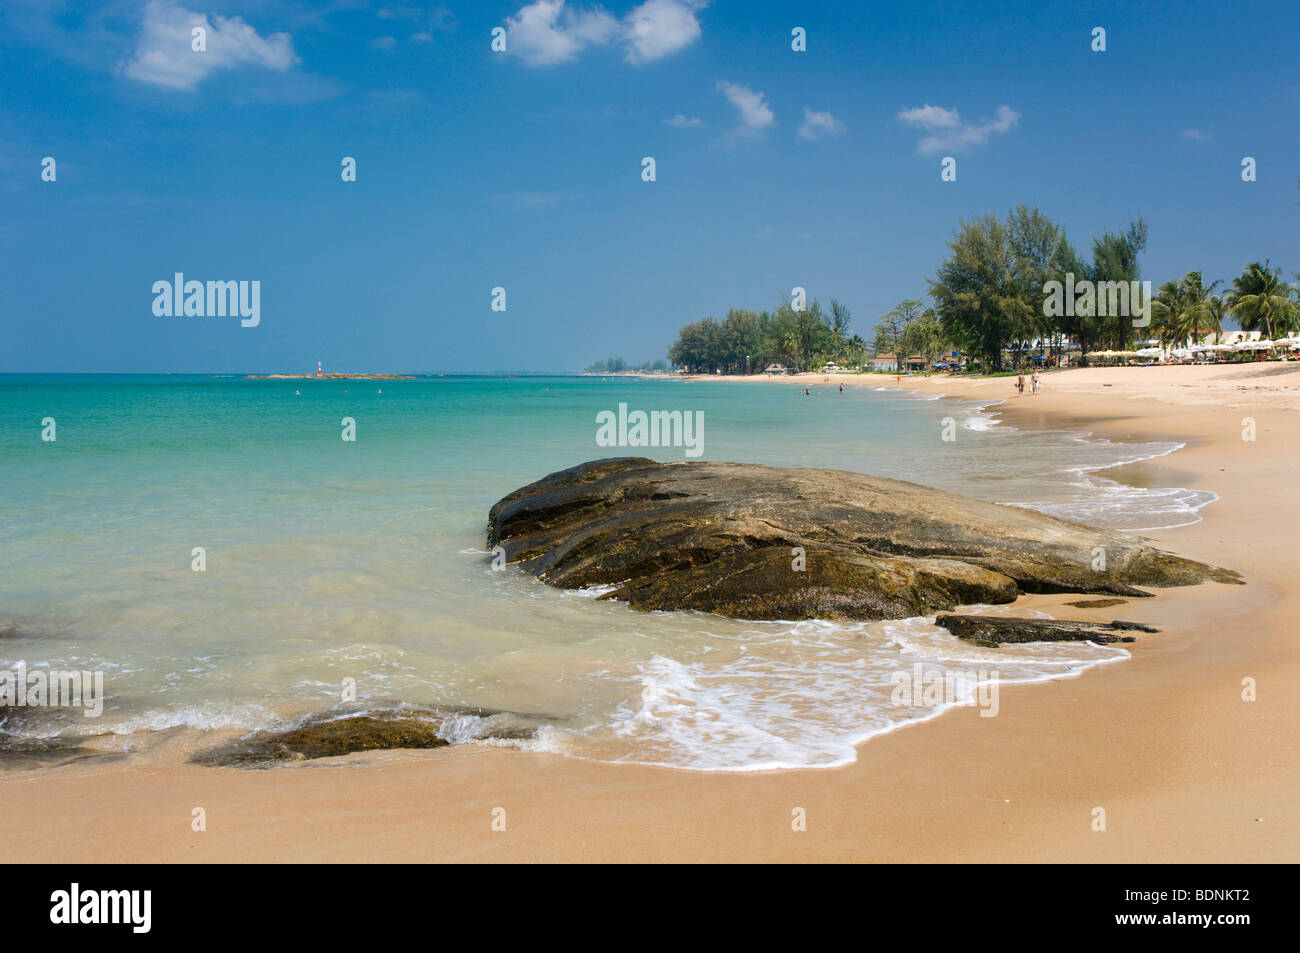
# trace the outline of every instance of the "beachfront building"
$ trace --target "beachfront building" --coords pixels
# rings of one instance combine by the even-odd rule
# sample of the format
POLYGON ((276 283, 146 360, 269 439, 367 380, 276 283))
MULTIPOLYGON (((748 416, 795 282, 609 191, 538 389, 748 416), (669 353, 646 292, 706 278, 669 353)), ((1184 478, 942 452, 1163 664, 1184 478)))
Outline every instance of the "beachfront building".
POLYGON ((926 358, 920 354, 913 354, 906 359, 906 368, 909 372, 916 371, 924 371, 927 366, 926 358))
POLYGON ((1200 343, 1206 345, 1236 345, 1257 342, 1262 339, 1262 332, 1257 330, 1253 331, 1233 330, 1223 330, 1216 332, 1210 332, 1202 337, 1200 341, 1190 343, 1200 343))
POLYGON ((784 365, 778 363, 774 363, 766 366, 765 373, 772 375, 786 375, 788 372, 784 365))
POLYGON ((871 363, 873 371, 882 372, 892 372, 896 370, 898 363, 897 355, 893 353, 882 353, 873 358, 871 363))

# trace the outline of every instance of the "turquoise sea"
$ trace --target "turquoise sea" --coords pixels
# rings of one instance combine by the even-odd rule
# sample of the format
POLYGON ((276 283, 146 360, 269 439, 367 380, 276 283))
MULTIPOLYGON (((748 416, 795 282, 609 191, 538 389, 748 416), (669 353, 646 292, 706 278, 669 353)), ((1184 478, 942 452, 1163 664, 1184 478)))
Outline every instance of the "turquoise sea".
MULTIPOLYGON (((254 381, 235 376, 3 375, 0 384, 0 666, 104 672, 106 697, 102 717, 51 708, 42 718, 0 720, 8 741, 59 736, 127 755, 182 733, 191 747, 337 707, 344 679, 354 679, 359 706, 471 706, 544 715, 537 738, 521 744, 575 757, 719 770, 835 765, 852 759, 854 743, 945 707, 893 704, 890 677, 915 665, 972 671, 996 668, 1002 682, 1063 676, 1128 653, 1092 645, 967 646, 923 619, 871 624, 749 623, 690 613, 639 613, 616 603, 550 589, 520 571, 492 572, 483 540, 488 509, 497 499, 540 476, 584 460, 626 454, 685 460, 683 448, 603 448, 596 445, 596 414, 618 408, 704 412, 703 459, 841 468, 909 480, 1098 525, 1140 530, 1188 523, 1214 495, 1177 488, 1131 489, 1105 479, 1104 467, 1173 452, 1178 444, 1114 444, 1059 432, 1020 432, 997 422, 995 407, 853 387, 770 384, 587 377, 429 377, 403 381, 254 381), (192 570, 195 546, 205 550, 206 571, 192 570), (355 442, 340 439, 348 416, 355 421, 355 442), (43 440, 44 419, 53 418, 56 440, 43 440), (940 439, 948 417, 957 439, 940 439)), ((444 726, 452 741, 472 742, 490 729, 467 716, 444 726)))

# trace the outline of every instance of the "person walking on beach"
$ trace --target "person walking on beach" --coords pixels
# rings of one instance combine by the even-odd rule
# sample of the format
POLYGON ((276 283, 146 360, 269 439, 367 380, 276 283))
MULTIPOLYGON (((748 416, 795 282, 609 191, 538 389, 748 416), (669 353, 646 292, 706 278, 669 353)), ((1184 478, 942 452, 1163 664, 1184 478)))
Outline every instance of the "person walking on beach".
POLYGON ((1040 379, 1039 374, 1036 369, 1032 375, 1031 382, 1032 380, 1032 393, 1035 394, 1039 393, 1040 389, 1040 379))
POLYGON ((1025 383, 1023 372, 1018 374, 1016 385, 1019 396, 1023 396, 1023 394, 1025 383))

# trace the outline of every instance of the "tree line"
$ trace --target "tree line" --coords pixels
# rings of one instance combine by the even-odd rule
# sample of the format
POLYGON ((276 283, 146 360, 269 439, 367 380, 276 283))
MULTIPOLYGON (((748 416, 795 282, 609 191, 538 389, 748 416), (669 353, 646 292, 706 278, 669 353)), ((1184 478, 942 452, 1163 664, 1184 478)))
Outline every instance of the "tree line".
POLYGON ((864 364, 870 352, 895 354, 900 364, 910 354, 921 354, 928 365, 955 351, 992 371, 1023 360, 1033 345, 1049 359, 1063 351, 1067 337, 1078 343, 1083 354, 1100 349, 1129 350, 1138 342, 1153 338, 1168 346, 1201 340, 1231 316, 1243 330, 1257 330, 1270 339, 1300 329, 1300 288, 1285 283, 1270 261, 1249 263, 1227 288, 1221 280, 1206 282, 1201 271, 1191 271, 1179 279, 1166 281, 1153 292, 1144 315, 1138 312, 1137 282, 1141 280, 1139 260, 1148 243, 1148 228, 1140 217, 1123 229, 1093 238, 1087 259, 1078 253, 1062 228, 1036 209, 1021 205, 1000 219, 991 214, 959 223, 946 258, 927 282, 928 307, 923 299, 907 299, 878 319, 870 347, 849 329, 851 312, 834 298, 825 312, 817 300, 801 311, 784 302, 773 311, 730 310, 722 321, 709 317, 683 326, 667 357, 675 365, 692 371, 742 373, 779 362, 794 370, 808 370, 829 361, 864 364), (1051 283, 1088 289, 1066 308, 1053 307, 1051 283), (1134 317, 1150 320, 1135 329, 1134 317))
POLYGON ((805 308, 796 310, 790 302, 783 302, 771 311, 730 310, 722 320, 708 317, 683 326, 667 355, 672 364, 697 372, 744 373, 748 370, 760 370, 773 363, 779 363, 793 370, 805 370, 831 360, 853 363, 864 361, 869 349, 859 336, 848 333, 852 314, 839 301, 832 299, 828 310, 824 310, 819 300, 815 299, 805 308))
POLYGON ((630 365, 622 357, 617 357, 595 362, 585 369, 586 373, 653 372, 666 372, 671 369, 669 363, 662 359, 648 361, 638 365, 630 365))

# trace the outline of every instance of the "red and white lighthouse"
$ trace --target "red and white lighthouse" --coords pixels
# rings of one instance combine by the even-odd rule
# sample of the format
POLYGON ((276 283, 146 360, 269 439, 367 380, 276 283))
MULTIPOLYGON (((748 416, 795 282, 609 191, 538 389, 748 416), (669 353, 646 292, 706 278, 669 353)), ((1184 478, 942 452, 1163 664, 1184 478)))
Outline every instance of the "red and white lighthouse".
POLYGON ((320 361, 318 361, 318 366, 316 376, 320 377, 323 376, 322 366, 320 361))

